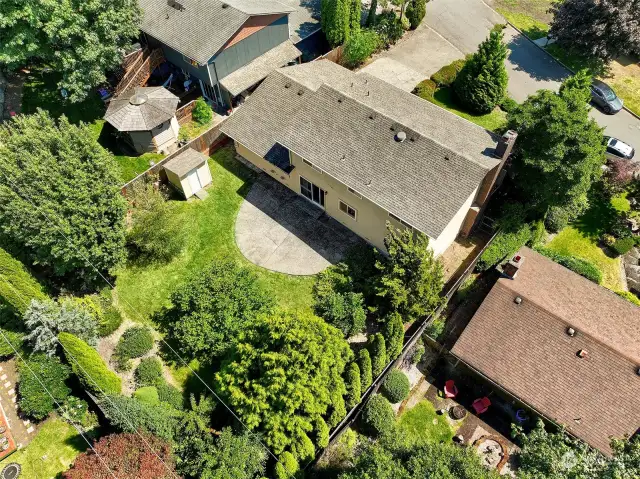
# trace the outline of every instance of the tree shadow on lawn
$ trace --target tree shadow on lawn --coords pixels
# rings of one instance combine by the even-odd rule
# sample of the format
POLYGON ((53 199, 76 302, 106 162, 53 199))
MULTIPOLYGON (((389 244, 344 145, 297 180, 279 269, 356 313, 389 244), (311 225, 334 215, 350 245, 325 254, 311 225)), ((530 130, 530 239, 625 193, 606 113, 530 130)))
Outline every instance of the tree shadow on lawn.
POLYGON ((230 143, 221 147, 210 155, 210 159, 232 174, 237 178, 244 182, 236 192, 240 196, 245 199, 246 197, 257 178, 257 173, 251 170, 235 158, 236 153, 235 148, 230 143))
POLYGON ((604 193, 601 185, 594 185, 589 195, 590 206, 579 218, 572 222, 572 226, 585 236, 591 240, 596 241, 605 233, 609 231, 618 218, 619 213, 614 207, 611 202, 604 193))

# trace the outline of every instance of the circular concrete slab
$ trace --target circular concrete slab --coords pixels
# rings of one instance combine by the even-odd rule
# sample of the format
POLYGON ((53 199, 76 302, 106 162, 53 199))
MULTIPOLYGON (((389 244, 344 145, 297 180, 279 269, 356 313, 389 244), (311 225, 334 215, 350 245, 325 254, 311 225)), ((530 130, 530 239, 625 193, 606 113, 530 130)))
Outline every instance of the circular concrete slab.
POLYGON ((263 175, 252 187, 241 207, 236 220, 235 231, 236 242, 241 252, 248 260, 257 265, 273 271, 294 275, 313 275, 340 261, 349 249, 363 240, 342 225, 325 214, 323 210, 284 186, 263 175))

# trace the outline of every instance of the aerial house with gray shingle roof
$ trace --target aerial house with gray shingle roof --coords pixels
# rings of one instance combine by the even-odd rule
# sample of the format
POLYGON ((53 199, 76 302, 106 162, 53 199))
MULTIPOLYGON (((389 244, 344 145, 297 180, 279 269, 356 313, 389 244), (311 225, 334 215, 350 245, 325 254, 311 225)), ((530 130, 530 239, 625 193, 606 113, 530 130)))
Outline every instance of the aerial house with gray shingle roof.
POLYGON ((295 10, 284 3, 272 0, 138 0, 143 12, 141 28, 151 47, 161 47, 166 59, 198 82, 206 99, 224 108, 230 108, 236 98, 249 91, 275 69, 297 61, 301 53, 290 40, 289 23, 289 14, 295 10))
POLYGON ((488 131, 449 112, 365 73, 354 73, 332 62, 323 60, 277 70, 266 79, 241 108, 221 125, 221 131, 234 140, 238 154, 307 199, 375 246, 383 249, 387 221, 399 228, 412 228, 427 235, 435 254, 443 253, 460 233, 467 234, 482 210, 513 144, 513 136, 507 141, 488 131))

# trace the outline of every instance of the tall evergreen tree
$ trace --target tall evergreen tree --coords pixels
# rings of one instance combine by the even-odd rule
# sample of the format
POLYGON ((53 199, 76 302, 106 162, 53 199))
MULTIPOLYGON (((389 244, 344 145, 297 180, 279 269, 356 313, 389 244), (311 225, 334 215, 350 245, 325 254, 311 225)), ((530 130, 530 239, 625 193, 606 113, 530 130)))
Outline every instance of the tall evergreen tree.
POLYGON ((381 312, 398 312, 406 321, 410 322, 429 315, 441 304, 440 292, 443 286, 443 274, 441 262, 434 257, 433 251, 429 246, 429 239, 425 235, 408 230, 397 230, 391 224, 387 224, 388 233, 385 239, 385 244, 389 257, 378 259, 376 266, 381 273, 375 293, 382 298, 381 312))
POLYGON ((490 113, 504 97, 507 89, 508 77, 504 62, 507 54, 507 49, 503 42, 503 31, 493 30, 488 38, 480 44, 478 51, 467 62, 458 75, 454 84, 455 92, 462 105, 471 111, 477 113, 490 113))
POLYGON ((394 311, 387 320, 384 325, 383 334, 385 338, 387 357, 387 361, 391 361, 397 358, 402 351, 404 339, 404 326, 401 315, 394 311))
POLYGON ((351 0, 321 0, 321 27, 331 47, 335 47, 341 45, 346 40, 345 33, 349 29, 350 11, 349 6, 351 0))
POLYGON ((369 27, 373 26, 375 24, 376 16, 376 12, 378 4, 378 0, 371 0, 371 3, 366 21, 366 26, 369 27))
POLYGON ((369 351, 365 347, 359 351, 358 356, 358 363, 361 375, 361 387, 364 391, 371 385, 372 381, 372 365, 369 351))
POLYGON ((587 194, 594 180, 601 176, 601 167, 605 162, 604 154, 605 148, 601 129, 594 120, 589 117, 589 107, 585 99, 589 97, 588 78, 584 72, 580 72, 576 77, 565 80, 558 93, 548 90, 540 90, 507 116, 508 127, 518 132, 513 159, 514 183, 524 202, 542 218, 551 207, 570 208, 578 212, 586 206, 587 194))
POLYGON ((387 363, 387 356, 385 340, 381 333, 377 333, 369 337, 369 345, 372 367, 372 373, 374 378, 380 375, 387 363))
POLYGON ((406 16, 410 23, 411 30, 415 30, 419 26, 426 14, 426 0, 410 0, 407 6, 406 11, 406 16))
POLYGON ((346 405, 348 409, 351 409, 359 403, 361 399, 361 383, 360 370, 356 362, 351 362, 347 369, 345 381, 347 390, 346 405))
POLYGON ((349 17, 348 28, 345 33, 345 42, 353 35, 358 33, 361 27, 362 7, 361 0, 349 0, 349 17))

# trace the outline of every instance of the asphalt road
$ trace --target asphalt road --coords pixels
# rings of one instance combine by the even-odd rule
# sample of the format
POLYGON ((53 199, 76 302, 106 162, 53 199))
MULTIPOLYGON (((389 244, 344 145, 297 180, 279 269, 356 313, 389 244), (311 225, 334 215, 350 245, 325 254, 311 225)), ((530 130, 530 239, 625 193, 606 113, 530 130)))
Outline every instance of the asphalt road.
MULTIPOLYGON (((411 73, 416 72, 426 77, 456 57, 461 58, 466 54, 475 52, 478 44, 486 38, 493 25, 506 22, 503 18, 481 0, 431 0, 427 5, 427 14, 422 26, 408 38, 381 55, 382 63, 378 60, 364 69, 406 90, 410 90, 411 73), (397 64, 402 64, 406 72, 397 64)), ((562 81, 571 73, 528 39, 509 26, 504 32, 509 51, 506 65, 509 75, 508 93, 518 102, 540 89, 557 89, 562 81)), ((605 115, 593 107, 591 115, 605 129, 605 133, 618 138, 634 146, 640 152, 640 120, 625 110, 613 115, 605 115)))

